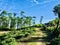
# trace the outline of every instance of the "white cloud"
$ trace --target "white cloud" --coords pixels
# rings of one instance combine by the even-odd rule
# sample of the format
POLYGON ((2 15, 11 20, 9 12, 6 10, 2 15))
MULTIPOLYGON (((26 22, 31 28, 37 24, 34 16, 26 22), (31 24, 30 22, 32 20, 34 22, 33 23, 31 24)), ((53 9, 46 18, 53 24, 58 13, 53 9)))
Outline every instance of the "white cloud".
POLYGON ((34 3, 38 4, 40 3, 36 0, 33 0, 34 3))
MULTIPOLYGON (((56 1, 56 0, 45 0, 43 2, 39 2, 38 0, 26 0, 32 2, 32 4, 31 7, 28 8, 34 7, 33 6, 42 5, 42 4, 46 4, 52 2, 52 1, 56 1)), ((57 1, 58 1, 58 0, 57 1)))
POLYGON ((49 1, 44 1, 38 4, 45 4, 56 0, 51 0, 49 1))
POLYGON ((39 2, 36 0, 33 1, 37 4, 31 6, 30 8, 34 6, 37 6, 39 3, 40 5, 45 4, 53 1, 57 1, 55 0, 51 0, 40 2, 39 2))
POLYGON ((33 3, 38 4, 39 4, 38 0, 26 0, 31 2, 33 3))

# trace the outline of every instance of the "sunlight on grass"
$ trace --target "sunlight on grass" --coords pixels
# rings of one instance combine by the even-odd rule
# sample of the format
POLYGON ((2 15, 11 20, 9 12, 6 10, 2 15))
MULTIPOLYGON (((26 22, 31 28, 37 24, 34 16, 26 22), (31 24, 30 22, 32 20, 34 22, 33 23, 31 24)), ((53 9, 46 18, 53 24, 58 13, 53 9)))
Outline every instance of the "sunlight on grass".
POLYGON ((37 45, 37 42, 22 42, 24 43, 20 42, 19 41, 18 45, 37 45))

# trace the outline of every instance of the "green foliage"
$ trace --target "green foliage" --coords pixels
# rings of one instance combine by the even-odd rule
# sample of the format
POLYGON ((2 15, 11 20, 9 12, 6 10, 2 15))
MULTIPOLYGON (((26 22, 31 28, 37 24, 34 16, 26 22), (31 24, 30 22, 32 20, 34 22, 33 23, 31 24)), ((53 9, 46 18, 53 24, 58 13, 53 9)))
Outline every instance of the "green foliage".
POLYGON ((41 16, 40 20, 40 24, 42 24, 42 22, 43 16, 41 16))
POLYGON ((51 44, 49 45, 60 45, 60 34, 58 38, 55 38, 51 40, 51 44))
POLYGON ((24 29, 26 30, 15 31, 17 30, 14 31, 10 31, 9 33, 2 35, 4 36, 0 36, 0 39, 2 37, 2 39, 10 38, 10 37, 18 39, 19 38, 26 37, 33 33, 35 31, 31 29, 24 29))
POLYGON ((57 18, 54 20, 50 21, 47 23, 44 24, 48 27, 51 26, 49 27, 53 26, 56 26, 59 19, 57 18))
POLYGON ((17 43, 15 39, 16 38, 6 38, 8 39, 0 40, 0 45, 17 45, 17 43))
POLYGON ((55 6, 53 12, 58 15, 59 19, 60 17, 60 4, 59 4, 55 6))
POLYGON ((0 27, 0 31, 6 31, 11 30, 9 28, 5 27, 0 27))
POLYGON ((55 27, 51 26, 53 27, 47 27, 47 29, 45 30, 52 32, 54 31, 55 27))
POLYGON ((0 45, 16 45, 18 43, 16 41, 17 39, 21 39, 23 36, 24 38, 30 35, 35 31, 29 28, 27 29, 18 31, 14 30, 16 31, 11 31, 8 33, 4 34, 0 36, 0 45))
POLYGON ((33 22, 32 19, 34 17, 29 16, 25 16, 24 14, 24 10, 23 12, 22 10, 20 14, 22 15, 17 17, 16 14, 17 13, 9 13, 5 11, 2 11, 0 14, 0 24, 1 30, 5 30, 4 29, 8 30, 12 30, 21 28, 27 26, 31 26, 32 22, 33 22), (8 28, 10 29, 7 29, 8 28))
POLYGON ((42 24, 35 24, 37 25, 33 25, 33 27, 42 27, 44 25, 42 24))

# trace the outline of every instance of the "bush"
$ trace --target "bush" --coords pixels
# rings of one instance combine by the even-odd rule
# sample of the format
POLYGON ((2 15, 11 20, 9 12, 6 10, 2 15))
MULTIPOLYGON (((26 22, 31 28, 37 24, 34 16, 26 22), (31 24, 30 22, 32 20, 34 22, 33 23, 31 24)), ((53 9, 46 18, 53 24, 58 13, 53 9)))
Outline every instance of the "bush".
POLYGON ((42 27, 44 25, 42 24, 36 24, 38 25, 33 25, 33 27, 42 27))
POLYGON ((23 30, 15 31, 17 30, 13 31, 9 31, 11 32, 5 34, 1 36, 0 37, 0 45, 16 45, 16 41, 17 39, 21 39, 23 36, 24 38, 28 36, 34 32, 33 30, 27 29, 28 30, 23 30))
POLYGON ((60 45, 60 34, 58 38, 55 38, 51 40, 51 44, 49 45, 60 45))
POLYGON ((15 39, 16 38, 6 38, 8 39, 1 40, 0 43, 2 45, 17 45, 17 43, 15 39))
POLYGON ((1 37, 3 37, 3 39, 10 38, 10 37, 18 39, 24 37, 26 37, 33 33, 35 31, 33 30, 27 29, 29 30, 25 30, 15 31, 17 30, 13 31, 8 32, 10 33, 5 34, 2 36, 0 36, 1 37), (18 38, 18 37, 19 37, 20 38, 18 38))
POLYGON ((0 27, 0 31, 6 31, 11 30, 9 28, 5 27, 0 27))

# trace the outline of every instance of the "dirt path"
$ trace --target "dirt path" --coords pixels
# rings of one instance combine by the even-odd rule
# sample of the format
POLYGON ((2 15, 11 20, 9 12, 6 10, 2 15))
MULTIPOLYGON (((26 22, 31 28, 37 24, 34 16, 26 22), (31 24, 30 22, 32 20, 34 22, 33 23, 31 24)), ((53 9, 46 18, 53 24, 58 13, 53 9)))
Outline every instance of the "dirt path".
POLYGON ((38 33, 36 34, 41 36, 35 36, 40 38, 37 40, 37 45, 46 45, 46 42, 44 41, 44 37, 48 36, 45 34, 47 33, 42 32, 44 31, 39 30, 39 27, 37 30, 38 33))
POLYGON ((19 45, 46 45, 45 37, 47 36, 45 32, 40 30, 41 29, 37 28, 35 33, 31 36, 31 40, 30 38, 27 42, 20 43, 19 45))
POLYGON ((0 34, 2 34, 10 32, 11 31, 0 31, 0 34))

